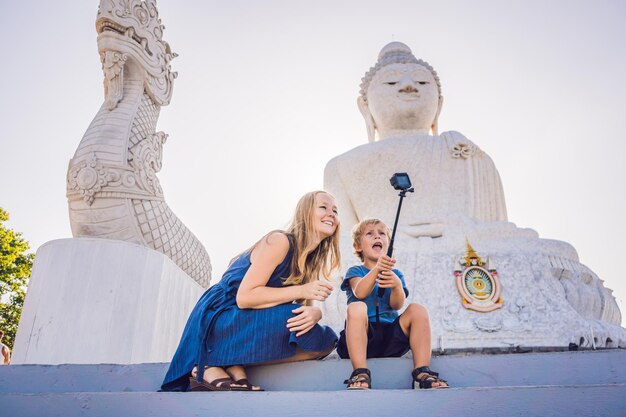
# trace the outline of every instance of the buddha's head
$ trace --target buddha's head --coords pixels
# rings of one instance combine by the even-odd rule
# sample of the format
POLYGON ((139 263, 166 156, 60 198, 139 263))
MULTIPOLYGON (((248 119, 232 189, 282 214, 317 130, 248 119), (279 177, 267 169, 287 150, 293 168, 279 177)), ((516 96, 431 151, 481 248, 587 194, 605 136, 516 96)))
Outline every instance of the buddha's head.
POLYGON ((362 80, 358 106, 365 119, 367 128, 369 141, 374 142, 377 131, 379 138, 385 138, 390 132, 405 131, 428 134, 430 132, 437 135, 437 121, 443 102, 440 81, 434 70, 426 61, 416 59, 408 46, 399 42, 392 42, 384 47, 380 52, 377 63, 366 73, 362 80))

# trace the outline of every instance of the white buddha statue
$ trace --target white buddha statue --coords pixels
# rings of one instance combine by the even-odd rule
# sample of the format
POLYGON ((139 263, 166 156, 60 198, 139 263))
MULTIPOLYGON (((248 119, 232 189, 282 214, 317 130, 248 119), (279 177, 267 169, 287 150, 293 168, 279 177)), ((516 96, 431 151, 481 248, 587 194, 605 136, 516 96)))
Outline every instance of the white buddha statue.
POLYGON ((364 75, 357 104, 365 119, 370 143, 360 146, 334 158, 325 167, 324 187, 337 198, 343 230, 348 230, 362 218, 377 217, 392 225, 397 206, 397 194, 389 184, 389 178, 396 172, 408 172, 416 192, 404 200, 399 229, 414 237, 426 236, 441 237, 447 225, 470 219, 486 222, 507 221, 507 215, 503 191, 499 175, 490 157, 460 133, 452 131, 437 134, 437 122, 443 103, 440 80, 432 67, 426 62, 416 59, 407 45, 394 41, 381 49, 377 63, 364 75))
MULTIPOLYGON (((406 44, 393 42, 383 48, 374 67, 367 72, 362 80, 358 106, 365 119, 369 142, 331 159, 325 169, 325 189, 336 197, 342 226, 341 248, 344 270, 358 260, 352 254, 351 230, 353 225, 366 218, 379 218, 392 228, 398 204, 398 194, 388 181, 395 172, 407 172, 416 191, 404 198, 393 255, 403 273, 410 293, 408 301, 426 305, 430 313, 433 348, 471 348, 513 346, 566 346, 571 342, 586 347, 626 347, 626 330, 620 327, 621 315, 614 297, 593 272, 580 262, 573 246, 565 242, 540 238, 534 230, 519 228, 507 221, 505 199, 499 175, 491 158, 460 133, 453 131, 438 134, 437 122, 443 102, 439 77, 429 63, 416 59, 406 44), (502 283, 502 303, 500 308, 486 313, 464 308, 456 284, 454 272, 466 248, 466 239, 496 268, 502 283)), ((340 330, 345 320, 345 295, 335 290, 322 306, 326 323, 340 330)))

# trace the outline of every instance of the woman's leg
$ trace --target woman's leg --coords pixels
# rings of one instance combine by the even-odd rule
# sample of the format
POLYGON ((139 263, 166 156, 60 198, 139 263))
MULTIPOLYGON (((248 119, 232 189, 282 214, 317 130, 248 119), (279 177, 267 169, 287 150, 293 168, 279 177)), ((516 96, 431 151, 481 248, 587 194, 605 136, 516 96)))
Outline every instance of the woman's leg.
POLYGON ((252 365, 250 366, 276 365, 275 364, 294 362, 319 359, 324 357, 331 353, 334 349, 334 346, 325 351, 321 352, 317 352, 305 351, 298 348, 295 355, 287 358, 269 362, 265 362, 252 365))

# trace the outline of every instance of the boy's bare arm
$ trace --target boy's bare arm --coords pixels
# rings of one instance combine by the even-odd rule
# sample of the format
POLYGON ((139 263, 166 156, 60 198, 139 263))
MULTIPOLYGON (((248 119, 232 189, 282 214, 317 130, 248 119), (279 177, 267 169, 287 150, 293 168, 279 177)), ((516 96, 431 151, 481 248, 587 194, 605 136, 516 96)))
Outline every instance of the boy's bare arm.
POLYGON ((376 281, 378 275, 378 271, 376 267, 371 270, 363 277, 356 277, 350 278, 349 282, 353 292, 356 297, 361 300, 366 298, 372 291, 376 281))
POLYGON ((382 271, 391 271, 396 262, 395 260, 385 255, 379 256, 379 258, 375 266, 363 277, 355 277, 350 279, 350 284, 353 292, 357 298, 364 299, 371 293, 382 271))
POLYGON ((390 270, 390 271, 382 271, 379 280, 379 285, 383 288, 388 287, 380 281, 386 281, 391 289, 391 293, 389 303, 391 308, 398 310, 402 308, 406 299, 406 297, 403 286, 402 287, 402 282, 399 278, 394 272, 390 270))

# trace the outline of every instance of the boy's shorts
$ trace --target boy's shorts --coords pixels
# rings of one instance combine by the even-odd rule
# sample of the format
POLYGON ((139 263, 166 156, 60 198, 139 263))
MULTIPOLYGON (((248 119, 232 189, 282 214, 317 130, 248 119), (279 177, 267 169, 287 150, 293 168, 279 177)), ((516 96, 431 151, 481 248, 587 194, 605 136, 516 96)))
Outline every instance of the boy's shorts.
MULTIPOLYGON (((367 358, 396 357, 402 357, 410 348, 408 337, 404 333, 400 325, 398 316, 392 323, 377 323, 369 322, 368 327, 367 358)), ((337 352, 340 358, 344 359, 348 359, 349 355, 347 347, 345 329, 340 332, 340 338, 337 347, 337 352)))

